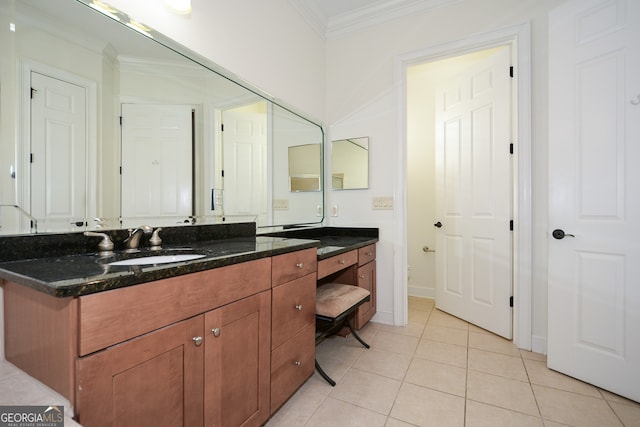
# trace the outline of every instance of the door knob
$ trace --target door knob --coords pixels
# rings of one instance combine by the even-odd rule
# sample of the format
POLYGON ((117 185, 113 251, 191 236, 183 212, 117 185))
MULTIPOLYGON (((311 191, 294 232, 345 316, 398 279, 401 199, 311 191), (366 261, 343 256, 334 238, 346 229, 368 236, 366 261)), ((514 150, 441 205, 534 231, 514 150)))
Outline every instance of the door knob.
POLYGON ((566 233, 561 229, 555 229, 554 231, 553 229, 552 236, 556 239, 560 240, 563 239, 565 237, 575 237, 575 235, 566 233))
POLYGON ((442 223, 439 221, 435 223, 434 226, 438 228, 441 228, 442 227, 442 223))

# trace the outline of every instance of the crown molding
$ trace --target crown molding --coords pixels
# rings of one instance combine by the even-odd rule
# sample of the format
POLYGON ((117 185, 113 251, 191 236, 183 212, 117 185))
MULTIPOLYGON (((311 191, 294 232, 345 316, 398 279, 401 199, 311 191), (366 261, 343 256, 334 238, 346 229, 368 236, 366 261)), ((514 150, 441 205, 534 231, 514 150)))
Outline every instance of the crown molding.
POLYGON ((370 5, 327 18, 314 0, 289 0, 291 4, 303 17, 314 30, 323 38, 328 39, 356 31, 398 18, 440 7, 462 2, 464 0, 379 0, 371 3, 370 5))

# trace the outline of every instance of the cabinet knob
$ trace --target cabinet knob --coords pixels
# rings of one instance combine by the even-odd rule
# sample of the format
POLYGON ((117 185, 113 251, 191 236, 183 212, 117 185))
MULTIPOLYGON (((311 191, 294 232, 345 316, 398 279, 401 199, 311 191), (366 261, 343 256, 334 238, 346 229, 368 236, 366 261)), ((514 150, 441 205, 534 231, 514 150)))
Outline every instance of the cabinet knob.
POLYGON ((372 257, 373 256, 373 252, 367 252, 367 254, 365 255, 372 257))
POLYGON ((299 310, 297 311, 302 311, 303 306, 301 305, 303 304, 297 304, 296 306, 295 304, 295 309, 299 310))
POLYGON ((361 279, 364 279, 365 277, 365 275, 359 275, 360 280, 361 279))
POLYGON ((302 363, 300 362, 302 361, 297 360, 295 362, 294 360, 294 365, 298 367, 300 367, 302 363))
POLYGON ((339 264, 345 264, 346 261, 343 259, 341 259, 337 262, 339 262, 339 264))
POLYGON ((301 262, 300 262, 296 264, 296 267, 299 268, 303 268, 304 264, 301 262))
POLYGON ((214 336, 215 337, 219 337, 221 333, 221 332, 220 328, 216 328, 218 327, 211 329, 211 331, 214 336))
POLYGON ((202 345, 203 341, 203 338, 199 336, 195 337, 192 338, 192 339, 195 345, 198 346, 202 345))

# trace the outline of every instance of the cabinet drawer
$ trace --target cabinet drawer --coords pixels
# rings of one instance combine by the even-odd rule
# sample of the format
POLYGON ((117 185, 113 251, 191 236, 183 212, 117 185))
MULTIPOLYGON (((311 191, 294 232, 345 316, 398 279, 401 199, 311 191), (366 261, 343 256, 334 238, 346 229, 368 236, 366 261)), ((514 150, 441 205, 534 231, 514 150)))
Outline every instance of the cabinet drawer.
POLYGON ((361 266, 375 259, 376 257, 376 245, 372 244, 358 249, 358 265, 361 266))
POLYGON ((82 356, 160 328, 265 290, 270 289, 271 261, 267 258, 214 269, 84 296, 79 298, 79 354, 82 356))
POLYGON ((313 373, 315 368, 315 323, 308 326, 299 333, 272 352, 271 367, 271 411, 272 415, 313 373))
POLYGON ((308 325, 315 324, 315 310, 316 278, 315 274, 308 274, 308 275, 272 289, 272 349, 274 349, 293 336, 303 328, 308 325))
POLYGON ((322 278, 355 264, 358 262, 358 251, 354 249, 354 250, 331 257, 318 262, 318 279, 322 278))
POLYGON ((358 275, 357 282, 358 286, 368 290, 371 296, 369 301, 363 304, 357 309, 355 327, 359 330, 371 319, 376 312, 376 262, 372 261, 358 268, 357 275, 358 275))
POLYGON ((317 265, 317 248, 310 248, 308 249, 272 257, 272 286, 274 287, 316 271, 317 265))

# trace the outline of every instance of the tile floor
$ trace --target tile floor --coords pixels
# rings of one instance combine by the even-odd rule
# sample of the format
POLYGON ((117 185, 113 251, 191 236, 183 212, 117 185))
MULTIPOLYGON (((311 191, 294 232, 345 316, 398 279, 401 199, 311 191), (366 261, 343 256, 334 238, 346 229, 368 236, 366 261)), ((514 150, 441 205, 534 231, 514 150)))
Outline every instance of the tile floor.
POLYGON ((69 401, 56 392, 4 360, 0 360, 0 405, 60 405, 65 407, 65 427, 81 427, 71 418, 72 411, 69 405, 69 401))
POLYGON ((640 426, 640 405, 592 386, 547 369, 544 355, 519 350, 510 342, 434 308, 433 300, 409 297, 409 324, 405 327, 393 327, 370 322, 360 334, 372 347, 367 351, 353 338, 332 337, 317 347, 317 360, 338 384, 332 388, 316 372, 268 423, 267 427, 324 426, 394 426, 467 426, 517 426, 574 427, 640 426))

